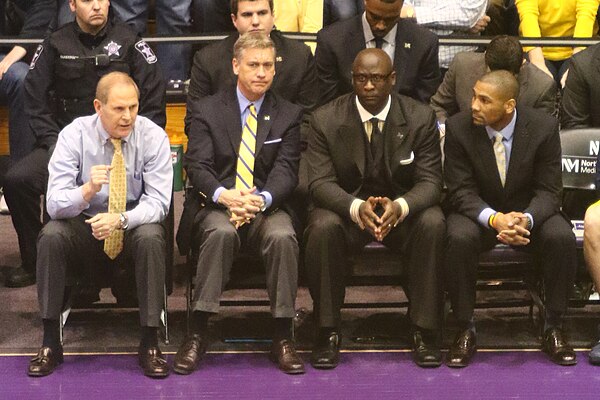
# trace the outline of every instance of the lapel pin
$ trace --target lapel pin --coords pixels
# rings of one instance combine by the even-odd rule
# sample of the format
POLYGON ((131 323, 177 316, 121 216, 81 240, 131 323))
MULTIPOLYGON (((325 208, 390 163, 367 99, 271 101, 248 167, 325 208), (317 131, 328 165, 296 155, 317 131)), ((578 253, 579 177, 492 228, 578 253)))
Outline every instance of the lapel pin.
POLYGON ((284 59, 280 56, 277 56, 276 58, 276 62, 282 62, 283 60, 284 59))
POLYGON ((398 132, 397 135, 398 138, 402 139, 404 135, 400 132, 398 132))
POLYGON ((404 48, 409 49, 411 48, 411 43, 404 43, 404 48))
POLYGON ((264 118, 265 121, 269 121, 270 120, 270 116, 269 115, 265 115, 264 118))

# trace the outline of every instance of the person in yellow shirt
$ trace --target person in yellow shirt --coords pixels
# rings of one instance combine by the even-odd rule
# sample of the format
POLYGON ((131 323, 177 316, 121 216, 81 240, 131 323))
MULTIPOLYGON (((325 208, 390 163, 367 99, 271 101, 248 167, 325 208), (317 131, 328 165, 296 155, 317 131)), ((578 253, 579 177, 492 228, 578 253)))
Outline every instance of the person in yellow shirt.
MULTIPOLYGON (((568 37, 583 38, 590 37, 598 31, 596 20, 596 15, 600 4, 600 0, 515 0, 520 20, 520 36, 529 38, 546 37, 568 37)), ((573 48, 569 47, 529 47, 524 50, 528 52, 530 62, 555 79, 563 88, 568 71, 568 61, 572 55, 584 48, 578 47, 573 48)))
MULTIPOLYGON (((274 0, 274 10, 275 26, 281 31, 288 32, 316 33, 323 27, 323 0, 274 0)), ((316 44, 314 41, 305 43, 309 46, 314 54, 316 44)))

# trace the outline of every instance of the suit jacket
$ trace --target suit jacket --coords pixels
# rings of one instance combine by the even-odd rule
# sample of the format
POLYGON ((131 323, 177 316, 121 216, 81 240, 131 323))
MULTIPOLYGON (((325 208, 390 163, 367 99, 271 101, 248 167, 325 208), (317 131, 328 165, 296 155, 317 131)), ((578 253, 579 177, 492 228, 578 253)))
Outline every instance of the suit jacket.
POLYGON ((562 188, 561 165, 561 148, 557 121, 543 112, 525 107, 518 107, 511 153, 504 188, 501 183, 497 167, 492 143, 484 127, 473 125, 470 111, 461 112, 449 118, 446 123, 444 178, 448 189, 448 198, 452 211, 460 213, 476 221, 482 210, 488 207, 500 212, 518 211, 532 214, 535 225, 539 226, 549 217, 559 212, 560 202, 559 194, 562 188))
MULTIPOLYGON (((313 113, 310 124, 309 145, 306 154, 309 179, 309 191, 312 202, 317 206, 331 210, 340 215, 349 217, 350 205, 362 188, 365 180, 366 151, 365 146, 365 134, 356 105, 354 94, 346 94, 318 109, 313 113)), ((440 202, 441 193, 441 168, 439 138, 435 124, 435 115, 429 107, 405 96, 392 94, 392 104, 384 126, 384 158, 387 174, 396 198, 402 196, 408 203, 411 215, 440 202)))
MULTIPOLYGON (((314 58, 308 46, 301 42, 283 37, 280 31, 272 31, 270 36, 275 45, 276 55, 275 74, 271 90, 288 101, 301 106, 307 111, 311 110, 317 105, 318 88, 314 58)), ((185 131, 189 133, 192 115, 192 105, 199 99, 216 93, 235 84, 237 79, 232 70, 233 46, 240 35, 236 33, 221 41, 207 46, 195 53, 188 92, 185 122, 185 131)))
MULTIPOLYGON (((193 189, 191 195, 187 196, 177 237, 180 252, 186 255, 189 248, 195 216, 202 206, 212 203, 212 197, 217 188, 222 186, 228 189, 235 186, 236 167, 242 132, 241 117, 236 92, 233 87, 212 96, 203 98, 192 103, 192 113, 193 119, 189 136, 188 148, 184 158, 184 165, 193 189)), ((301 108, 268 91, 259 112, 256 141, 254 173, 254 185, 261 191, 268 191, 272 196, 271 211, 284 205, 298 183, 298 172, 300 153, 300 123, 303 112, 301 108)))
POLYGON ((574 55, 570 61, 569 73, 566 81, 562 101, 561 128, 600 127, 600 82, 598 79, 600 71, 600 45, 596 44, 574 55))
MULTIPOLYGON (((438 120, 443 123, 448 117, 461 111, 470 110, 474 84, 487 72, 484 53, 462 52, 457 54, 450 65, 442 83, 435 94, 431 99, 430 103, 436 113, 438 120)), ((557 90, 554 80, 530 63, 525 63, 518 76, 520 89, 517 101, 519 105, 541 109, 550 114, 554 114, 557 90)))
MULTIPOLYGON (((435 92, 441 81, 438 60, 438 40, 435 34, 411 21, 400 19, 397 25, 394 65, 396 73, 396 81, 395 90, 400 93, 426 103, 435 92)), ((317 35, 316 63, 320 97, 319 104, 324 104, 339 96, 353 91, 351 76, 352 64, 357 54, 366 47, 363 30, 361 15, 333 24, 321 30, 317 35)))

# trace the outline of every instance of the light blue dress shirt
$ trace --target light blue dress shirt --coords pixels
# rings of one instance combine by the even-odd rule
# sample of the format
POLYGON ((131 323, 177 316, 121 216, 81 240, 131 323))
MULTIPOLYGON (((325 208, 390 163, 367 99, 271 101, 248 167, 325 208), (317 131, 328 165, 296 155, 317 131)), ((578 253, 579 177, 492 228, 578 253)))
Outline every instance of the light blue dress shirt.
MULTIPOLYGON (((108 210, 109 185, 105 184, 89 203, 84 200, 81 186, 89 182, 92 165, 110 165, 114 154, 114 147, 97 114, 76 119, 61 131, 54 151, 49 163, 49 177, 47 195, 47 210, 52 219, 72 218, 82 214, 90 217, 108 210)), ((161 222, 168 213, 171 201, 173 174, 170 147, 167 135, 164 130, 150 120, 142 116, 137 116, 134 127, 128 136, 122 139, 122 150, 126 166, 128 230, 143 224, 161 222)))

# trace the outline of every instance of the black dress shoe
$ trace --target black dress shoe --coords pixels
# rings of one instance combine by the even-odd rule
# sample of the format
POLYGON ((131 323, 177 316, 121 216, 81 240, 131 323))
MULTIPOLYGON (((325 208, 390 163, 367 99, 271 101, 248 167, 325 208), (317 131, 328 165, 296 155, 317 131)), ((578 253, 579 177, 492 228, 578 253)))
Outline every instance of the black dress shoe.
POLYGON ((155 347, 144 348, 140 347, 138 351, 138 358, 139 364, 142 368, 145 376, 156 378, 163 378, 168 376, 169 372, 169 367, 159 348, 155 347))
POLYGON ((446 366, 456 368, 467 367, 476 351, 476 336, 474 330, 468 329, 461 332, 457 333, 455 339, 450 348, 446 358, 446 366))
POLYGON ((28 368, 28 375, 32 377, 39 377, 46 376, 52 373, 57 366, 63 362, 63 353, 61 349, 54 351, 49 347, 41 347, 36 356, 35 356, 30 360, 28 368))
POLYGON ((173 369, 176 373, 186 375, 191 373, 196 370, 201 359, 205 353, 207 348, 207 343, 200 335, 194 334, 195 335, 188 336, 178 350, 174 360, 173 369))
POLYGON ((273 343, 270 354, 270 359, 274 362, 278 364, 279 369, 288 374, 303 374, 305 371, 303 361, 297 353, 294 344, 291 340, 286 339, 273 343))
POLYGON ((438 346, 434 344, 432 339, 428 344, 424 339, 421 331, 415 331, 413 334, 413 357, 416 364, 421 367, 427 368, 440 367, 442 360, 441 352, 438 346))
POLYGON ((5 282, 5 286, 11 288, 17 288, 24 287, 32 285, 36 283, 36 278, 35 273, 32 273, 26 270, 21 266, 12 270, 8 275, 5 282))
POLYGON ((568 343, 562 330, 554 327, 546 330, 543 339, 543 351, 548 354, 550 358, 554 363, 565 366, 575 365, 577 362, 575 353, 572 347, 568 343))
POLYGON ((331 332, 329 336, 320 338, 317 343, 316 343, 311 355, 310 362, 313 367, 319 369, 334 369, 339 363, 339 355, 342 337, 338 332, 331 332))

